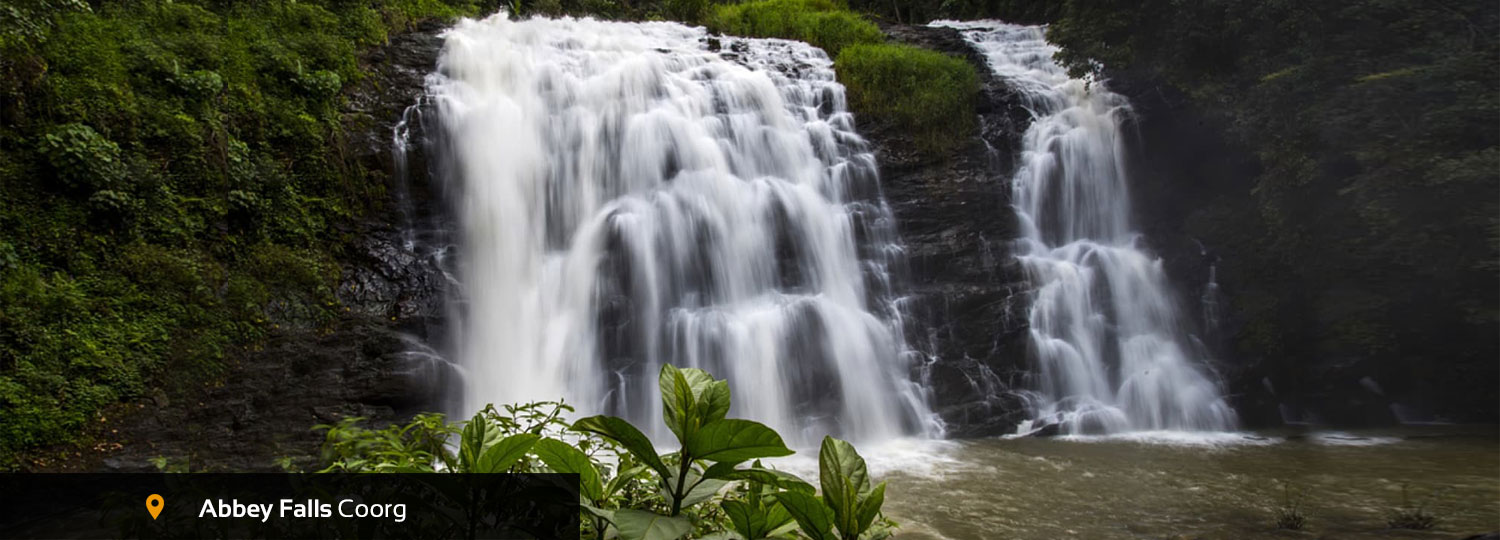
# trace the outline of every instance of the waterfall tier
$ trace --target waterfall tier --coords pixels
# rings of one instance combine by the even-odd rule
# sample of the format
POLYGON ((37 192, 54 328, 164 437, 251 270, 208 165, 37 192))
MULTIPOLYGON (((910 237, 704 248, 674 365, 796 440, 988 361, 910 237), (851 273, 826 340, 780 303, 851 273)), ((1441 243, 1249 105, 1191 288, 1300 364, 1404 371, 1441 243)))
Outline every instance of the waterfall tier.
POLYGON ((861 440, 939 433, 920 386, 913 382, 894 290, 904 259, 871 153, 855 131, 830 60, 819 48, 784 40, 711 38, 701 29, 670 23, 618 23, 566 18, 513 21, 501 16, 464 21, 448 32, 439 67, 427 84, 441 126, 433 144, 460 223, 458 354, 465 373, 461 411, 472 412, 485 404, 564 398, 584 412, 626 416, 658 440, 670 438, 660 421, 657 373, 663 363, 702 368, 731 381, 735 415, 764 421, 796 444, 811 444, 826 433, 861 440))
POLYGON ((1130 107, 1124 97, 1108 91, 1103 83, 1073 78, 1052 59, 1057 48, 1045 41, 1044 28, 988 21, 966 22, 939 21, 933 25, 957 28, 986 57, 993 72, 1019 93, 1034 119, 1024 136, 1011 193, 1022 231, 1015 250, 1036 288, 1029 316, 1031 346, 1035 361, 1032 419, 1023 430, 1041 423, 1061 423, 1062 432, 1075 434, 1151 430, 1231 430, 1237 418, 1220 394, 1219 386, 1195 357, 1193 344, 1159 259, 1147 252, 1133 228, 1121 128, 1130 107))

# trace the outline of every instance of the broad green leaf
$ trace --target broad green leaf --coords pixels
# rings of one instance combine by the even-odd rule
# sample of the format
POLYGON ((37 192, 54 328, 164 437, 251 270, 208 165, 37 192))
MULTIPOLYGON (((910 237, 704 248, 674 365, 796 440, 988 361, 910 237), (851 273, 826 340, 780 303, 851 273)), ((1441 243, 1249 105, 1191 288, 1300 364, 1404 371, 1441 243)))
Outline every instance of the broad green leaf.
POLYGON ((581 502, 580 507, 589 513, 613 523, 616 512, 598 508, 586 502, 581 502))
POLYGON ((770 538, 785 538, 793 536, 793 532, 799 528, 799 525, 781 505, 778 504, 774 506, 774 511, 778 513, 779 519, 783 520, 782 524, 773 529, 767 536, 770 538))
POLYGON ((765 532, 769 530, 762 509, 748 502, 739 500, 727 500, 720 503, 721 507, 730 520, 736 531, 747 540, 757 540, 764 538, 765 532))
MULTIPOLYGON (((712 376, 703 370, 692 368, 679 369, 667 363, 662 368, 659 375, 659 385, 663 406, 663 420, 680 441, 686 441, 701 426, 708 422, 708 412, 702 402, 706 394, 714 394, 709 389, 714 386, 715 381, 712 376)), ((727 414, 727 399, 723 409, 727 414)))
POLYGON ((604 497, 612 497, 616 492, 624 487, 637 476, 649 469, 643 465, 637 465, 625 469, 619 470, 614 477, 606 483, 604 491, 604 497))
POLYGON ((797 492, 785 492, 777 495, 778 500, 786 510, 796 521, 803 532, 813 540, 837 540, 832 534, 833 512, 815 496, 797 492))
POLYGON ((795 526, 793 518, 783 505, 775 501, 769 501, 766 510, 766 519, 768 530, 765 536, 770 537, 776 537, 785 533, 778 531, 788 525, 795 526))
MULTIPOLYGON (((690 469, 687 474, 685 480, 681 485, 687 491, 683 496, 680 507, 687 508, 707 500, 711 498, 729 482, 715 479, 706 479, 696 470, 690 469)), ((672 474, 658 491, 661 497, 669 501, 674 498, 673 491, 678 488, 677 469, 672 469, 672 474)))
POLYGON ((880 512, 883 501, 886 484, 885 482, 881 482, 865 497, 860 501, 857 507, 856 514, 858 527, 857 532, 861 534, 869 528, 874 519, 880 512))
POLYGON ((681 508, 687 508, 710 499, 728 483, 722 480, 705 479, 695 485, 685 496, 681 504, 681 508))
POLYGON ((865 460, 860 456, 853 445, 845 441, 826 436, 822 443, 819 457, 821 481, 826 473, 833 472, 844 478, 848 478, 860 494, 867 492, 870 486, 865 460))
POLYGON ((731 393, 728 381, 724 380, 714 380, 701 390, 698 404, 702 425, 708 424, 726 418, 731 405, 731 393))
POLYGON ((707 478, 724 478, 735 471, 737 466, 744 462, 729 462, 725 461, 715 463, 704 471, 703 476, 707 478))
POLYGON ((518 461, 525 457, 526 453, 533 447, 540 436, 529 433, 523 433, 506 437, 493 444, 484 451, 475 467, 469 472, 482 473, 497 473, 506 472, 518 461))
POLYGON ((782 471, 757 467, 742 469, 735 468, 736 463, 728 462, 720 462, 709 467, 704 476, 710 478, 750 481, 773 486, 783 489, 811 494, 816 493, 816 488, 795 475, 782 471))
POLYGON ((579 474, 581 494, 592 501, 598 501, 604 498, 602 482, 598 471, 588 456, 574 446, 559 440, 549 438, 538 441, 533 450, 542 461, 555 472, 579 474))
POLYGON ((625 540, 675 540, 688 534, 693 528, 691 522, 685 518, 665 516, 645 511, 630 509, 622 509, 614 512, 613 522, 619 531, 620 537, 625 540))
POLYGON ((695 402, 690 385, 679 369, 669 364, 664 364, 659 373, 658 384, 663 406, 663 421, 680 441, 685 440, 684 419, 690 415, 695 402))
POLYGON ((820 482, 824 501, 833 511, 835 524, 841 532, 852 535, 857 526, 856 513, 860 495, 868 489, 869 481, 865 463, 850 443, 830 437, 825 437, 820 450, 820 482))
POLYGON ((721 507, 734 525, 736 531, 747 540, 756 540, 774 536, 776 530, 792 522, 792 516, 778 503, 773 502, 768 506, 763 505, 760 501, 726 500, 721 503, 721 507))
POLYGON ((654 470, 664 479, 671 477, 670 473, 648 438, 627 421, 617 417, 600 415, 582 419, 574 423, 573 430, 595 433, 617 442, 644 464, 654 470))
POLYGON ((460 434, 460 463, 464 470, 472 472, 483 452, 495 442, 503 434, 497 429, 493 429, 481 413, 477 413, 471 420, 466 423, 460 434))
POLYGON ((659 385, 663 403, 663 415, 664 421, 681 442, 685 442, 701 426, 725 418, 729 411, 731 399, 730 389, 727 381, 714 379, 712 375, 703 370, 694 368, 679 368, 664 364, 659 376, 659 385))
POLYGON ((686 452, 695 458, 718 462, 740 462, 755 458, 784 456, 795 453, 786 447, 780 436, 773 430, 757 422, 739 419, 723 419, 705 425, 686 441, 686 452))

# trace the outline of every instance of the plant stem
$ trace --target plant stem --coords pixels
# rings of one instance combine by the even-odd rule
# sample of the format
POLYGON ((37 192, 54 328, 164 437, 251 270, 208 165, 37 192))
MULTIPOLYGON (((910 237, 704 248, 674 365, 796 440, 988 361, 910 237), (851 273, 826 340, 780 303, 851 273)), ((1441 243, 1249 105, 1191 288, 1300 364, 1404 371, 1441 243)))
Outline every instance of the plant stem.
POLYGON ((685 484, 686 475, 690 469, 692 461, 685 451, 681 455, 681 464, 679 469, 679 473, 677 486, 673 493, 673 503, 671 513, 672 516, 676 516, 680 513, 682 501, 687 494, 682 492, 685 484))

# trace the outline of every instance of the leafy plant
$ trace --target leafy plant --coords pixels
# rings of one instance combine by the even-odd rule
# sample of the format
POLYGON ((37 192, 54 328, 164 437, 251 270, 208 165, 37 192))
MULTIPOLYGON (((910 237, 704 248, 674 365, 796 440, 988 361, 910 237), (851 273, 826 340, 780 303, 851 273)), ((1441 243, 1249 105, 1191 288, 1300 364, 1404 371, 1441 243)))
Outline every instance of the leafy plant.
POLYGON ((875 521, 883 502, 886 485, 883 481, 872 489, 865 461, 848 442, 825 436, 819 455, 819 476, 822 492, 821 497, 799 492, 789 492, 782 495, 782 502, 799 524, 803 532, 815 540, 853 540, 861 538, 883 538, 889 536, 889 527, 875 521))
POLYGON ((1414 503, 1409 496, 1409 484, 1403 483, 1401 489, 1401 504, 1389 512, 1387 519, 1388 526, 1395 529, 1426 530, 1433 529, 1438 525, 1439 518, 1430 511, 1429 506, 1441 492, 1434 491, 1419 502, 1414 503))
POLYGON ((830 437, 823 440, 819 458, 819 483, 824 493, 797 476, 764 466, 759 459, 793 454, 774 430, 756 422, 728 417, 731 401, 728 383, 698 369, 679 369, 669 365, 662 368, 659 377, 664 422, 679 443, 680 450, 662 455, 641 431, 625 419, 595 415, 569 424, 563 417, 574 409, 556 401, 505 406, 503 414, 491 406, 460 425, 447 424, 439 414, 420 415, 409 424, 373 429, 361 428, 359 417, 316 428, 327 431, 323 471, 402 472, 552 472, 578 475, 584 536, 602 539, 616 537, 628 540, 674 540, 688 536, 743 539, 786 538, 798 532, 811 539, 877 539, 887 537, 895 524, 879 519, 886 484, 871 486, 866 464, 851 444, 830 437))
POLYGON ((1302 490, 1294 490, 1291 484, 1287 482, 1281 482, 1282 490, 1282 497, 1280 505, 1276 509, 1276 524, 1278 529, 1293 530, 1302 530, 1307 520, 1301 510, 1303 495, 1302 490))
POLYGON ((39 149, 56 171, 59 178, 67 188, 86 193, 113 187, 124 179, 125 171, 119 146, 96 132, 92 127, 79 123, 71 123, 59 126, 41 138, 39 149))
POLYGON ((730 391, 726 381, 718 380, 699 369, 679 369, 666 364, 660 372, 659 381, 665 422, 682 447, 676 454, 663 459, 647 437, 626 420, 610 416, 587 417, 574 423, 573 429, 598 435, 618 444, 657 475, 661 492, 669 503, 669 509, 665 516, 647 515, 638 511, 626 511, 609 518, 624 535, 633 531, 651 532, 652 537, 677 538, 691 530, 691 523, 677 518, 683 509, 709 499, 735 474, 737 465, 756 458, 787 456, 793 453, 773 430, 755 421, 726 418, 730 405, 730 391), (681 530, 681 534, 666 534, 681 530))

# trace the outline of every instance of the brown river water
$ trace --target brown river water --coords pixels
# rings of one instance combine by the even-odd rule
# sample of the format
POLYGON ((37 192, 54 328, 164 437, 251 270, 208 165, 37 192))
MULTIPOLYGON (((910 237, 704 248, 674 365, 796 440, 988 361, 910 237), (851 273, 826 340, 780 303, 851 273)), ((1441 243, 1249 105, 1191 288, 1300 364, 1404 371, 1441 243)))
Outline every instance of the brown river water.
POLYGON ((1105 539, 1410 538, 1459 538, 1500 530, 1500 440, 1495 426, 1431 426, 1388 431, 1228 434, 1190 437, 1170 434, 1124 438, 1072 440, 1027 438, 931 443, 900 443, 868 451, 874 474, 888 482, 886 514, 902 524, 898 538, 919 540, 1034 539, 1095 538, 1105 539), (1424 504, 1437 519, 1436 527, 1427 531, 1396 530, 1386 524, 1391 512, 1402 505, 1404 485, 1409 505, 1424 504), (1277 529, 1277 508, 1283 505, 1289 490, 1306 522, 1301 532, 1277 529))

